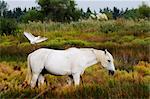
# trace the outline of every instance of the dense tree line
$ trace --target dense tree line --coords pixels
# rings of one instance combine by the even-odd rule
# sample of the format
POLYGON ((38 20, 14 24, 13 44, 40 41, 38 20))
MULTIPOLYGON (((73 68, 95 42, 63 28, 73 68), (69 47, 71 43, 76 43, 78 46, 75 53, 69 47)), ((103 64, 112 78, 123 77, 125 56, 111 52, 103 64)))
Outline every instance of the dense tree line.
POLYGON ((132 19, 136 20, 141 18, 144 19, 150 19, 150 7, 147 5, 143 3, 139 8, 132 9, 128 9, 128 8, 124 10, 122 8, 121 10, 116 7, 115 7, 112 9, 109 8, 109 7, 102 9, 99 10, 99 12, 93 11, 92 12, 90 8, 87 8, 87 11, 83 11, 83 9, 76 8, 76 4, 74 0, 37 0, 39 7, 34 7, 27 9, 22 9, 19 7, 12 10, 8 10, 8 7, 7 2, 3 1, 0 1, 0 34, 11 34, 17 32, 17 22, 23 23, 27 23, 30 21, 48 21, 50 20, 56 22, 66 22, 77 21, 80 19, 87 19, 89 18, 91 14, 101 13, 105 13, 108 17, 108 19, 117 19, 119 18, 132 19))
MULTIPOLYGON (((80 9, 76 8, 76 6, 75 1, 71 0, 38 0, 37 2, 41 9, 33 7, 29 9, 26 9, 16 8, 12 10, 7 10, 7 3, 3 1, 0 1, 0 8, 1 16, 5 17, 6 18, 13 18, 20 22, 25 22, 25 23, 29 21, 38 21, 49 20, 63 22, 77 21, 80 19, 88 19, 91 13, 92 14, 96 14, 96 11, 92 12, 89 7, 88 9, 87 7, 87 11, 84 12, 83 9, 80 9)), ((108 16, 109 19, 114 19, 121 18, 132 19, 145 18, 149 19, 150 17, 150 7, 143 3, 139 8, 133 9, 128 9, 128 8, 124 10, 122 8, 121 10, 116 7, 115 7, 112 9, 108 8, 100 9, 99 12, 104 13, 108 16)))

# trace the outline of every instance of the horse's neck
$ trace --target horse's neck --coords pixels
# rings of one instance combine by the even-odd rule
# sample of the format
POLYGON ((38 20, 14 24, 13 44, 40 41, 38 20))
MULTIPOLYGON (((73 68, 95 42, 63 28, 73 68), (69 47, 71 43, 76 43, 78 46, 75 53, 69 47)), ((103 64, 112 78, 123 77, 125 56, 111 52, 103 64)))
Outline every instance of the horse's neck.
POLYGON ((97 60, 93 60, 93 61, 87 64, 86 67, 86 68, 94 65, 98 63, 97 60))
POLYGON ((91 51, 93 55, 93 57, 91 57, 91 62, 90 60, 86 67, 89 67, 95 64, 100 63, 103 61, 104 53, 103 55, 104 51, 100 50, 92 49, 91 51))
POLYGON ((104 51, 100 50, 96 50, 94 49, 93 51, 96 57, 97 61, 101 62, 102 60, 103 62, 104 55, 104 51))
MULTIPOLYGON (((87 55, 87 62, 86 62, 85 68, 92 66, 98 63, 97 57, 93 50, 90 49, 89 50, 85 50, 85 51, 87 51, 87 54, 86 55, 87 55)), ((84 49, 83 49, 84 50, 84 49)))

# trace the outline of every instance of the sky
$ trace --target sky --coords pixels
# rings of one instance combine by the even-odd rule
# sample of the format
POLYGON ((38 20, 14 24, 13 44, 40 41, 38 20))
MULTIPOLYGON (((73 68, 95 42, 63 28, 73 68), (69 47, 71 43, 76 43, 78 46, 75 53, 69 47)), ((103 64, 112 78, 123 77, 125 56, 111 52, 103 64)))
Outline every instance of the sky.
MULTIPOLYGON (((108 7, 112 9, 114 6, 120 9, 122 8, 124 9, 129 8, 129 9, 133 8, 137 8, 138 6, 142 4, 143 1, 150 6, 150 0, 75 0, 76 4, 77 4, 77 8, 83 8, 84 11, 86 11, 87 7, 91 7, 90 8, 93 12, 94 10, 98 12, 100 7, 101 8, 103 8, 101 9, 108 7)), ((33 6, 38 6, 36 2, 36 0, 3 0, 7 2, 8 6, 9 9, 13 9, 17 7, 20 7, 24 9, 25 7, 28 8, 29 8, 33 6)))

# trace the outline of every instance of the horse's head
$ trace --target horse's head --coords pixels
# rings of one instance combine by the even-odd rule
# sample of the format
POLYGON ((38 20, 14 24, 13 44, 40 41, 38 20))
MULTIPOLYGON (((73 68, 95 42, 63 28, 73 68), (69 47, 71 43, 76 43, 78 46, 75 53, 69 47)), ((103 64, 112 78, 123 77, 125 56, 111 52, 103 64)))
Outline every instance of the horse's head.
POLYGON ((97 57, 102 66, 108 70, 110 75, 111 73, 113 75, 115 71, 114 60, 112 55, 105 49, 105 51, 101 51, 99 50, 97 54, 97 57))

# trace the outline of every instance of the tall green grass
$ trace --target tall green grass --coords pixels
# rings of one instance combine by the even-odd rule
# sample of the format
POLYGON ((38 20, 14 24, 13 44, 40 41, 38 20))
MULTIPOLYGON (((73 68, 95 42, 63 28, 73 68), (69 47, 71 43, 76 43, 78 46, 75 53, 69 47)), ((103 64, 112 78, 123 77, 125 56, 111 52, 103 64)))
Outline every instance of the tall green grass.
POLYGON ((27 24, 20 24, 19 27, 22 32, 15 35, 11 35, 7 36, 5 35, 0 37, 0 98, 49 98, 112 98, 149 98, 149 94, 150 90, 149 86, 150 78, 150 63, 150 52, 149 54, 150 46, 150 21, 138 21, 128 20, 118 19, 120 20, 99 21, 87 20, 83 20, 79 22, 64 23, 44 22, 45 23, 37 22, 31 22, 27 24), (21 86, 25 78, 27 68, 26 59, 28 54, 41 47, 57 49, 66 49, 70 47, 90 47, 98 49, 108 49, 114 57, 115 66, 117 70, 116 74, 113 76, 109 76, 106 70, 103 69, 96 65, 86 70, 83 76, 83 81, 84 83, 77 87, 72 86, 68 87, 65 87, 66 83, 66 76, 58 77, 46 75, 47 84, 44 90, 38 88, 30 89, 30 87, 24 88, 21 86), (48 38, 48 40, 39 44, 31 45, 28 41, 23 35, 23 31, 30 32, 37 36, 38 35, 44 36, 48 38))
POLYGON ((132 65, 136 64, 140 61, 146 61, 150 62, 149 53, 150 38, 149 35, 150 31, 149 26, 150 28, 150 22, 146 20, 147 21, 139 21, 127 20, 120 19, 116 20, 103 21, 85 20, 77 22, 65 23, 44 22, 45 23, 37 22, 31 22, 27 24, 20 24, 18 27, 22 29, 22 33, 18 33, 17 35, 3 36, 1 36, 0 49, 0 53, 2 57, 1 61, 2 60, 9 60, 9 57, 13 56, 16 57, 27 57, 28 54, 39 48, 43 47, 55 49, 66 49, 70 47, 90 47, 98 49, 107 49, 111 52, 115 59, 115 63, 117 68, 119 69, 132 70, 132 65), (39 35, 47 37, 49 39, 46 41, 35 45, 31 45, 28 41, 27 38, 23 35, 23 31, 31 32, 35 35, 39 35))

